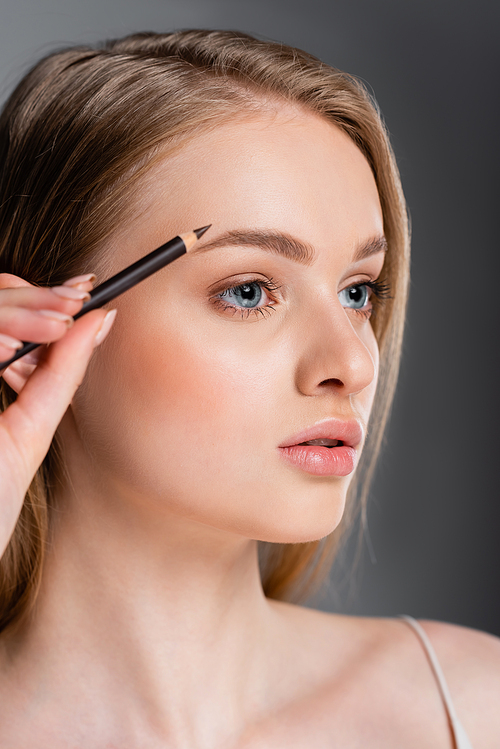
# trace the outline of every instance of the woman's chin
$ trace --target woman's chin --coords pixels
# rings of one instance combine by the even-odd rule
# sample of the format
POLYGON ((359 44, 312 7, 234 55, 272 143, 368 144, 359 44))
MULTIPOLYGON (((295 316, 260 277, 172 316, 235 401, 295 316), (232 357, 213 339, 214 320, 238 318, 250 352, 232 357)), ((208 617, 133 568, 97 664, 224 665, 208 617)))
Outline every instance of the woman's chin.
POLYGON ((330 512, 317 517, 304 513, 297 517, 290 514, 285 518, 280 519, 264 528, 260 528, 253 536, 257 540, 265 542, 284 544, 296 544, 317 541, 331 534, 340 524, 343 514, 343 505, 334 512, 330 512))
POLYGON ((287 493, 286 497, 275 491, 274 495, 267 494, 265 501, 255 501, 255 497, 247 497, 238 503, 229 505, 225 497, 213 497, 213 504, 206 497, 202 505, 198 501, 187 510, 182 500, 173 513, 179 514, 187 520, 194 520, 202 524, 233 535, 259 541, 284 544, 305 543, 318 540, 332 533, 340 524, 344 513, 346 498, 346 491, 335 491, 331 486, 318 493, 300 491, 287 493))

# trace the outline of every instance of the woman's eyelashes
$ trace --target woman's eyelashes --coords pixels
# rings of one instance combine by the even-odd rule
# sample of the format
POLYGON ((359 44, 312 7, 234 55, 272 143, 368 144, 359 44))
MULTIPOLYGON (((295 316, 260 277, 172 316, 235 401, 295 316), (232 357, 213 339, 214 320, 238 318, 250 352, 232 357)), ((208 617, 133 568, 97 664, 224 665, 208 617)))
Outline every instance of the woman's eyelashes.
POLYGON ((352 309, 364 320, 369 320, 376 311, 391 297, 389 284, 376 280, 371 280, 355 284, 345 288, 338 295, 343 306, 352 309))
POLYGON ((212 299, 217 308, 225 312, 227 311, 233 315, 237 314, 244 319, 248 319, 251 315, 266 317, 273 311, 277 300, 271 295, 280 288, 271 278, 266 280, 259 279, 249 280, 239 284, 227 288, 215 295, 212 299))
MULTIPOLYGON (((221 312, 237 315, 243 319, 248 319, 251 315, 266 317, 275 311, 278 301, 274 293, 281 287, 275 283, 272 278, 264 279, 250 279, 238 284, 227 287, 210 298, 212 302, 221 312)), ((337 294, 343 307, 351 309, 364 320, 369 320, 376 311, 391 297, 389 285, 378 280, 371 280, 350 285, 337 294)))

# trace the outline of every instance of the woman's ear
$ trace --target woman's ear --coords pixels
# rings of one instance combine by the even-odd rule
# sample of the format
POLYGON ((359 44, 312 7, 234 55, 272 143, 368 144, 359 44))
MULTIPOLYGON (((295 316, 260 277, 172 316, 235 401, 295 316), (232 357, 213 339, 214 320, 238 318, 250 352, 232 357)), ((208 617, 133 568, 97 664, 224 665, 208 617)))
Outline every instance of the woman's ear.
MULTIPOLYGON (((30 376, 34 370, 45 347, 41 346, 15 362, 3 372, 2 376, 5 381, 13 390, 19 394, 30 376)), ((21 287, 22 286, 31 286, 31 284, 23 279, 15 275, 7 273, 0 273, 0 289, 21 287)))

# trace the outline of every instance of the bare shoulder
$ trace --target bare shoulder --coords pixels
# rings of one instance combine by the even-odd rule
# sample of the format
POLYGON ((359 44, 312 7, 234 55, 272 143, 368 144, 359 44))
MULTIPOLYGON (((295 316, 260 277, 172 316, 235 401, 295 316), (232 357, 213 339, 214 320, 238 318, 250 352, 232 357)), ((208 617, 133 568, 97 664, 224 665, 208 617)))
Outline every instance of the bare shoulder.
MULTIPOLYGON (((298 636, 294 649, 296 665, 300 661, 301 680, 306 673, 313 673, 318 688, 315 692, 314 710, 318 715, 327 716, 332 735, 338 735, 339 725, 346 733, 344 745, 359 745, 393 747, 437 747, 452 746, 453 741, 443 701, 423 645, 409 625, 401 619, 342 616, 280 605, 280 609, 297 628, 298 636)), ((432 621, 421 621, 444 673, 458 717, 465 729, 474 748, 498 749, 500 740, 500 640, 492 635, 455 625, 432 621)), ((295 709, 294 718, 301 713, 295 709)))
POLYGON ((436 621, 426 620, 421 620, 420 624, 426 632, 436 651, 447 664, 459 676, 473 678, 477 676, 482 680, 494 676, 496 688, 500 689, 500 638, 488 633, 480 631, 463 626, 436 621))
POLYGON ((500 740, 500 639, 490 634, 465 627, 441 622, 424 620, 420 622, 431 642, 442 668, 451 693, 458 716, 469 734, 472 744, 482 747, 498 747, 500 740))

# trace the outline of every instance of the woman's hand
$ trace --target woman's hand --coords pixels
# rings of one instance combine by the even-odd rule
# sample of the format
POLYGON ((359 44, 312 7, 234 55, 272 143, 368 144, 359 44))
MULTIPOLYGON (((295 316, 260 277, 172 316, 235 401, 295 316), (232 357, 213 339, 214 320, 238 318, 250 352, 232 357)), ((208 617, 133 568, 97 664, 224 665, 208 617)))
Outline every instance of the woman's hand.
POLYGON ((18 393, 17 399, 0 417, 0 557, 5 551, 21 510, 25 495, 36 471, 45 457, 56 429, 82 380, 94 347, 104 340, 114 321, 115 311, 93 310, 73 324, 73 317, 81 308, 95 279, 92 275, 76 277, 53 289, 34 287, 19 277, 8 274, 0 274, 0 362, 10 359, 23 340, 51 344, 42 346, 15 362, 0 373, 9 386, 18 393))

